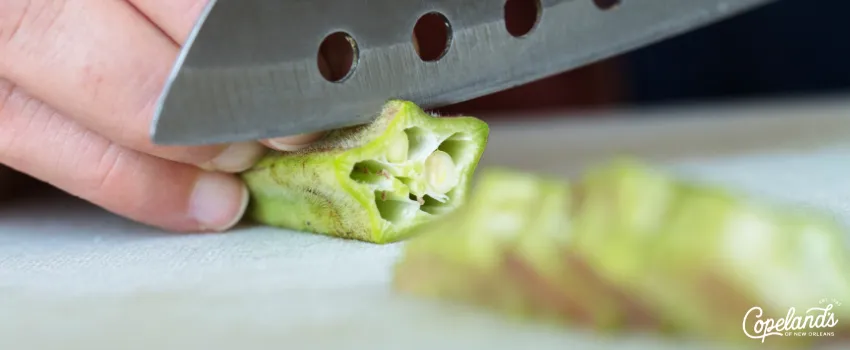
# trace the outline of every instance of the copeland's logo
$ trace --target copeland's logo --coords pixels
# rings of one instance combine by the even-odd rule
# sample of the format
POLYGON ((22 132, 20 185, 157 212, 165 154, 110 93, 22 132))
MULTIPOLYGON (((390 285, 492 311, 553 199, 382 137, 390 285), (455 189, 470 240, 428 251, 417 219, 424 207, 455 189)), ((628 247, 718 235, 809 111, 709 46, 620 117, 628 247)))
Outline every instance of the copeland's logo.
POLYGON ((750 309, 745 315, 743 321, 743 330, 746 336, 752 339, 760 339, 763 344, 768 336, 800 337, 804 336, 815 337, 834 336, 834 332, 829 330, 836 326, 839 321, 835 316, 834 310, 842 304, 834 299, 821 299, 818 307, 814 307, 807 310, 802 314, 798 315, 794 307, 790 308, 785 318, 776 319, 764 317, 764 312, 762 308, 757 306, 750 309), (748 329, 747 324, 752 322, 752 328, 748 329))

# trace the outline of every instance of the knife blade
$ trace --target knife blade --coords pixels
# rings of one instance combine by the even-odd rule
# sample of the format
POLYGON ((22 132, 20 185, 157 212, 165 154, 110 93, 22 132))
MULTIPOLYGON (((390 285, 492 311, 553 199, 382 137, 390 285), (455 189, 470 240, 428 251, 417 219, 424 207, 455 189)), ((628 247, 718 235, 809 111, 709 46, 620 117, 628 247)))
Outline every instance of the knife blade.
POLYGON ((659 0, 623 1, 613 8, 603 9, 593 0, 528 0, 537 3, 537 18, 531 32, 516 38, 505 26, 505 0, 291 0, 210 0, 175 63, 159 101, 151 132, 153 142, 166 145, 196 145, 244 141, 307 133, 367 123, 388 99, 408 99, 428 109, 460 102, 537 80, 660 41, 769 3, 776 0, 699 0, 681 1, 659 0), (412 44, 412 31, 421 15, 439 13, 446 23, 450 38, 445 54, 437 61, 423 61, 412 44), (329 81, 321 73, 317 62, 322 41, 331 34, 341 32, 347 34, 353 50, 352 71, 339 81, 329 81))

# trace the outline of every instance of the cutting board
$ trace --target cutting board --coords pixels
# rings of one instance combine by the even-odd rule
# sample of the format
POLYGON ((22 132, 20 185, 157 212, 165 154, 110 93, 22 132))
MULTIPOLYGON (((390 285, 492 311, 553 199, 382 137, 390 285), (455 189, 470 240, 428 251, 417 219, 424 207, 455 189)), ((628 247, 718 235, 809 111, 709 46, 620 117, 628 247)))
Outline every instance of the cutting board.
MULTIPOLYGON (((584 332, 535 324, 520 324, 483 311, 446 303, 426 302, 395 294, 389 289, 390 271, 402 244, 380 246, 264 227, 242 227, 223 235, 176 235, 128 222, 78 200, 57 193, 17 201, 0 208, 0 349, 338 349, 600 349, 711 349, 711 344, 684 344, 643 335, 604 337, 584 332)), ((492 124, 492 141, 480 166, 503 166, 571 177, 586 165, 624 153, 639 156, 684 175, 729 186, 755 195, 821 208, 850 224, 850 104, 838 99, 712 106, 681 106, 654 110, 622 111, 583 120, 574 118, 527 118, 522 122, 492 124)))

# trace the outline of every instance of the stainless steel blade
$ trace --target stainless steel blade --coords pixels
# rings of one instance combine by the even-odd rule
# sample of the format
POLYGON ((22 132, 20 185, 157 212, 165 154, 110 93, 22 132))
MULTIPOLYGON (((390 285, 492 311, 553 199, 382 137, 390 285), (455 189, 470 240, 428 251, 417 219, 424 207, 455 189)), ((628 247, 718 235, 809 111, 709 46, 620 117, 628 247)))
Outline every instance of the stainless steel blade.
POLYGON ((691 30, 774 0, 627 0, 607 11, 600 10, 592 0, 542 0, 539 23, 531 33, 519 39, 510 35, 504 23, 503 0, 211 0, 174 67, 160 102, 152 132, 154 142, 162 144, 207 144, 267 138, 344 127, 368 122, 387 99, 394 98, 410 100, 429 108, 460 102, 575 68, 691 30), (346 80, 336 83, 325 80, 317 67, 319 45, 326 36, 337 31, 347 32, 355 39, 358 49, 355 70, 346 80), (411 42, 413 28, 419 17, 430 12, 439 12, 449 20, 452 34, 450 49, 439 62, 425 62, 420 59, 411 42))

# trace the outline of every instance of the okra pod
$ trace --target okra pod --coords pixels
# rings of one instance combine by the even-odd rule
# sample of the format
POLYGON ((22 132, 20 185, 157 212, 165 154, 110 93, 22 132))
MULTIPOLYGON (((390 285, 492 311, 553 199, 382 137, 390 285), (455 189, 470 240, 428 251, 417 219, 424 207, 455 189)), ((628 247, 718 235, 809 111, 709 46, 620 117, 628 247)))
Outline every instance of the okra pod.
MULTIPOLYGON (((759 306, 764 312, 760 319, 784 319, 793 306, 802 315, 823 300, 850 300, 850 269, 845 228, 822 214, 747 197, 719 187, 686 180, 631 160, 620 160, 594 167, 574 183, 503 170, 483 172, 468 204, 441 221, 419 227, 417 237, 408 242, 395 271, 396 289, 406 293, 475 301, 488 307, 605 330, 653 329, 662 332, 717 340, 756 341, 747 337, 742 326, 754 327, 755 317, 745 321, 748 310, 759 306), (487 288, 472 288, 472 281, 487 288)), ((801 337, 787 337, 773 342, 777 346, 799 346, 825 339, 801 337)), ((850 319, 847 306, 831 309, 834 319, 850 319)), ((850 331, 848 327, 840 324, 836 328, 821 331, 850 331)))
POLYGON ((428 114, 410 101, 389 101, 371 124, 332 131, 324 138, 307 149, 296 152, 272 152, 242 175, 251 195, 248 216, 261 224, 381 244, 406 239, 413 228, 452 212, 466 200, 468 186, 488 142, 489 128, 485 122, 472 117, 439 117, 428 114))

